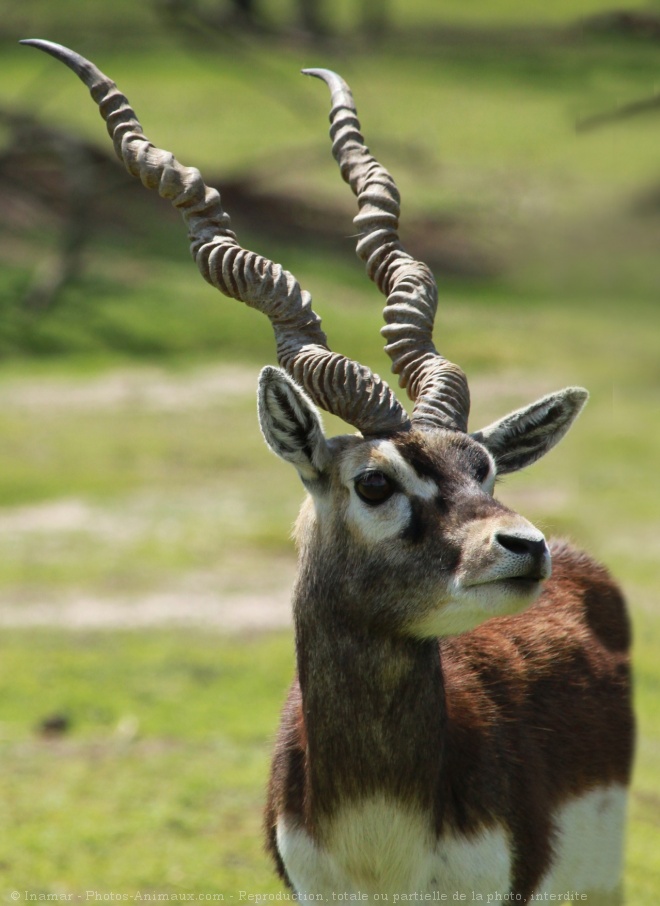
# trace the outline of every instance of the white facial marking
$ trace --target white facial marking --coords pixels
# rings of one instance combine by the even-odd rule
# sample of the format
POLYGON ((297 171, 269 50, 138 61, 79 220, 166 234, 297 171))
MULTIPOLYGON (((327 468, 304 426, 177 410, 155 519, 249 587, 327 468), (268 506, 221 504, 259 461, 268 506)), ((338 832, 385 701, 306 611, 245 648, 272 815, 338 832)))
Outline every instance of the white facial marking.
POLYGON ((483 480, 481 484, 482 489, 487 493, 492 496, 494 491, 497 474, 497 468, 495 460, 489 451, 484 448, 482 448, 488 459, 489 463, 489 472, 483 480))
POLYGON ((349 520, 358 530, 364 539, 376 543, 398 536, 407 526, 411 517, 411 509, 408 497, 416 497, 426 500, 431 500, 438 495, 438 486, 432 479, 419 476, 392 442, 387 440, 377 440, 369 447, 367 457, 363 447, 349 453, 342 465, 341 472, 342 481, 351 491, 348 513, 349 520), (396 483, 402 490, 396 492, 385 502, 376 506, 369 506, 358 498, 353 487, 355 479, 361 474, 371 470, 381 471, 396 483))
POLYGON ((397 536, 406 528, 411 516, 410 503, 406 497, 399 493, 395 493, 389 500, 378 506, 370 507, 359 500, 356 496, 352 495, 348 509, 348 515, 351 522, 358 530, 364 539, 374 543, 381 542, 397 536))
POLYGON ((374 443, 379 458, 383 458, 394 476, 411 496, 416 496, 422 499, 431 500, 438 494, 438 487, 435 481, 427 477, 420 477, 413 468, 404 458, 401 453, 391 441, 381 440, 374 443))

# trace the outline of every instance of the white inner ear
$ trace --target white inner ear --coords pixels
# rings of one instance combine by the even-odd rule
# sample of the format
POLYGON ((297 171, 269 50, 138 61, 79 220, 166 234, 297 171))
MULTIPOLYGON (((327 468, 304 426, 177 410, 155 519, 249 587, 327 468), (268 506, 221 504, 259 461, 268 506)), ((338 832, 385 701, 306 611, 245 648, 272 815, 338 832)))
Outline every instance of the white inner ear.
POLYGON ((543 456, 563 438, 584 406, 588 397, 587 391, 578 387, 570 387, 546 396, 527 406, 517 410, 472 435, 493 454, 498 464, 498 469, 501 474, 520 470, 543 456))
POLYGON ((280 369, 268 367, 262 370, 259 382, 259 418, 261 429, 267 444, 274 453, 295 466, 303 480, 311 481, 317 478, 330 459, 330 453, 317 409, 301 388, 280 369))

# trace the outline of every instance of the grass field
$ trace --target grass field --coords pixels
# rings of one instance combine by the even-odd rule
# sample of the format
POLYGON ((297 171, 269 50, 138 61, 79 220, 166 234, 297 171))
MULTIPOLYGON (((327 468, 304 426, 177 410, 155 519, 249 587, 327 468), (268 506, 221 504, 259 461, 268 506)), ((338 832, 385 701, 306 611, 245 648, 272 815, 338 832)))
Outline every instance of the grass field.
MULTIPOLYGON (((280 889, 261 849, 260 824, 270 745, 293 664, 292 638, 281 616, 294 567, 289 533, 302 493, 296 479, 266 451, 257 429, 254 394, 259 366, 274 360, 270 328, 240 306, 221 299, 194 272, 176 216, 129 202, 125 219, 96 222, 81 275, 49 313, 37 318, 21 309, 20 299, 35 267, 56 248, 58 220, 50 212, 0 226, 0 735, 3 763, 0 820, 0 897, 12 903, 11 891, 51 894, 120 893, 275 893, 280 889), (65 725, 62 734, 47 731, 53 717, 65 725)), ((4 9, 0 105, 24 105, 104 146, 105 131, 83 88, 53 61, 14 44, 29 34, 72 43, 116 78, 136 107, 150 136, 185 162, 232 175, 255 164, 278 189, 334 202, 341 186, 328 150, 324 89, 296 75, 301 65, 330 65, 351 80, 371 147, 391 151, 407 214, 446 215, 457 236, 498 263, 491 275, 466 279, 441 274, 437 344, 471 376, 475 428, 543 393, 570 383, 588 386, 592 400, 570 436, 545 461, 501 484, 498 495, 550 534, 567 535, 608 564, 623 585, 633 612, 639 741, 628 842, 626 881, 629 906, 650 906, 660 895, 660 617, 658 605, 660 410, 660 204, 660 117, 652 115, 576 136, 576 119, 652 93, 657 83, 657 44, 612 34, 518 34, 510 25, 560 24, 604 10, 603 4, 444 3, 392 3, 394 20, 406 26, 447 21, 463 29, 460 42, 438 33, 436 46, 405 50, 394 64, 390 45, 371 51, 253 39, 237 48, 190 50, 159 25, 147 4, 86 4, 86 17, 70 15, 78 4, 34 2, 4 9)), ((380 301, 352 255, 352 201, 346 189, 346 252, 307 248, 273 235, 267 241, 248 220, 241 238, 283 261, 311 291, 334 347, 386 373, 378 330, 380 301)), ((335 11, 339 23, 350 23, 354 8, 345 0, 335 11)))

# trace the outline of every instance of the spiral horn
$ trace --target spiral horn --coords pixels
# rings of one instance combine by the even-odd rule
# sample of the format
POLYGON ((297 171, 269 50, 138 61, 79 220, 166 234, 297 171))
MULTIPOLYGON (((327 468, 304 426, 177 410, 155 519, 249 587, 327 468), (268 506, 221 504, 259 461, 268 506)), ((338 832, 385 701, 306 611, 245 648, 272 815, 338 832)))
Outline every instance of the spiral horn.
POLYGON ((400 196, 393 178, 369 152, 362 135, 353 96, 348 85, 338 74, 326 69, 305 69, 303 73, 324 80, 331 92, 330 132, 333 153, 343 177, 357 197, 359 212, 354 221, 360 232, 356 253, 365 262, 368 275, 386 297, 384 312, 385 326, 381 332, 387 341, 385 349, 392 361, 392 371, 399 376, 399 382, 414 403, 412 424, 419 427, 443 427, 466 432, 470 405, 468 382, 462 370, 439 354, 433 343, 432 335, 437 303, 437 287, 431 271, 424 263, 416 261, 404 250, 398 235, 400 196))
POLYGON ((170 153, 157 148, 148 140, 128 101, 115 84, 92 63, 68 48, 42 39, 28 39, 21 42, 44 51, 67 65, 87 86, 105 121, 117 155, 132 175, 139 178, 147 188, 155 189, 180 211, 188 228, 192 254, 204 279, 226 295, 262 312, 270 319, 275 335, 279 363, 309 394, 320 407, 340 417, 367 435, 390 433, 410 427, 409 417, 386 383, 364 366, 330 350, 318 316, 311 308, 311 295, 302 289, 293 275, 274 262, 241 247, 230 227, 230 218, 223 208, 219 191, 206 186, 198 169, 182 166, 170 153))

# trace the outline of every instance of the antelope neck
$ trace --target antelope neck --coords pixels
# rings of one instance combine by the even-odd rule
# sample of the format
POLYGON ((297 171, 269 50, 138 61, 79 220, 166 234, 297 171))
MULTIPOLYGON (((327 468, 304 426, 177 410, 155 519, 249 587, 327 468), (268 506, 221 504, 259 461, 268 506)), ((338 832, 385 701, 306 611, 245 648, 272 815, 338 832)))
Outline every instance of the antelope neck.
MULTIPOLYGON (((312 611, 305 600, 298 600, 295 606, 297 662, 307 740, 309 803, 316 814, 331 816, 339 806, 372 795, 384 795, 426 810, 439 799, 431 793, 439 788, 445 720, 445 699, 438 640, 416 640, 357 631, 337 611, 351 607, 351 601, 334 596, 332 600, 316 601, 312 611)), ((429 818, 437 829, 441 816, 432 813, 429 818)))

